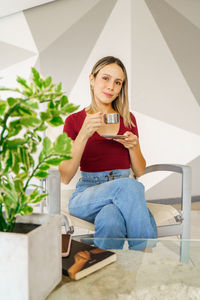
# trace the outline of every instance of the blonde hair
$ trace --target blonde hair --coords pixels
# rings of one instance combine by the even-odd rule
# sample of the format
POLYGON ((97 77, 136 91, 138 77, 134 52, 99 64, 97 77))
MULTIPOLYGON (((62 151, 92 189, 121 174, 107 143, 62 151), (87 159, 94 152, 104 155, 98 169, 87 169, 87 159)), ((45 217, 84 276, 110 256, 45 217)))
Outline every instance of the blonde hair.
MULTIPOLYGON (((122 88, 117 98, 112 102, 112 106, 114 110, 118 112, 122 117, 124 122, 125 127, 134 127, 135 125, 132 121, 129 109, 128 92, 128 82, 127 73, 125 67, 121 61, 121 60, 115 57, 111 56, 107 56, 99 60, 94 66, 91 73, 93 76, 95 78, 100 70, 107 65, 115 63, 116 64, 121 68, 123 72, 125 77, 122 86, 122 88)), ((97 104, 96 104, 94 96, 94 92, 91 86, 90 85, 90 90, 92 101, 92 102, 88 108, 87 106, 86 112, 91 113, 97 112, 98 110, 97 104)))

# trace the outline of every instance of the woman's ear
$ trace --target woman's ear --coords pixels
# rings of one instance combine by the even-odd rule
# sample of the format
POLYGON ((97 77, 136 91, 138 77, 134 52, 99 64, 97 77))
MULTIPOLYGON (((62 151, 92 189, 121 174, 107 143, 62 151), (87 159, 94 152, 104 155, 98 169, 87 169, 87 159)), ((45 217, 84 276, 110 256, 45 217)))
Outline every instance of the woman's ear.
POLYGON ((91 87, 95 86, 94 85, 94 75, 92 74, 90 74, 89 77, 91 87))

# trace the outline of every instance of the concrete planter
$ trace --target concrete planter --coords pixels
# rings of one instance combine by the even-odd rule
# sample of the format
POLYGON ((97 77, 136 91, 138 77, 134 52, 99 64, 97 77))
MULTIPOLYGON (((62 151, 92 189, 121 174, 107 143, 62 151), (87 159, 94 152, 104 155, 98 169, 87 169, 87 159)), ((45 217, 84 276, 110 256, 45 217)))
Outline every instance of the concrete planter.
POLYGON ((17 217, 17 222, 37 224, 42 224, 40 226, 30 232, 25 234, 0 232, 0 299, 5 300, 9 300, 13 299, 18 300, 41 300, 46 298, 48 294, 52 291, 61 280, 62 273, 61 262, 61 215, 36 214, 17 217))

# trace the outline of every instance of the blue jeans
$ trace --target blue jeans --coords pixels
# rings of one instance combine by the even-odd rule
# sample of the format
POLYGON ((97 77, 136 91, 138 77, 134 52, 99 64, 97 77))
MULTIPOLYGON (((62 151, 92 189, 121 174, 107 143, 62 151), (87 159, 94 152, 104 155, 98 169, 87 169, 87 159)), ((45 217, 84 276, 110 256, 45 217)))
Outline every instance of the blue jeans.
MULTIPOLYGON (((69 211, 71 215, 85 220, 94 223, 95 227, 95 246, 105 249, 119 249, 123 248, 124 238, 147 239, 153 239, 157 238, 157 227, 154 219, 146 204, 143 184, 132 178, 129 178, 130 173, 130 169, 117 170, 100 172, 81 172, 82 176, 77 184, 76 189, 69 201, 69 211), (117 240, 111 238, 123 238, 117 240)), ((132 241, 128 239, 129 249, 144 249, 147 245, 145 240, 132 241)))

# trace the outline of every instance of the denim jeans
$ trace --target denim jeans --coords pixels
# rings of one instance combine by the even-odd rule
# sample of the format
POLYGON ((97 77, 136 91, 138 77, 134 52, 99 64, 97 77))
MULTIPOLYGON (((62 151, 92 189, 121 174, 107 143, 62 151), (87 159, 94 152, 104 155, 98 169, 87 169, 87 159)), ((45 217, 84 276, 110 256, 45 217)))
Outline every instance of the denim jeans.
POLYGON ((81 172, 82 176, 77 184, 76 189, 69 201, 69 210, 71 215, 85 220, 94 223, 95 227, 95 246, 105 249, 119 249, 123 248, 124 238, 131 238, 140 239, 142 240, 134 241, 128 240, 129 245, 129 249, 143 249, 147 246, 147 242, 141 238, 155 239, 157 236, 157 227, 154 219, 146 204, 143 184, 132 178, 129 178, 130 170, 128 169, 117 170, 100 172, 81 172), (118 239, 112 239, 113 238, 120 238, 118 239))

